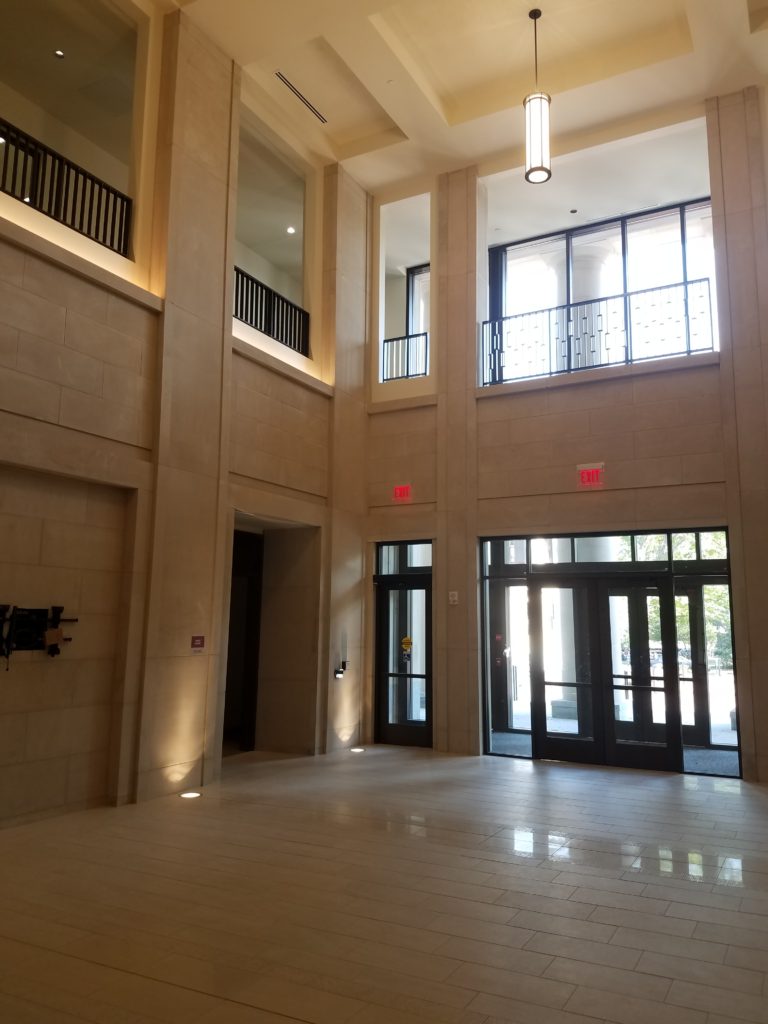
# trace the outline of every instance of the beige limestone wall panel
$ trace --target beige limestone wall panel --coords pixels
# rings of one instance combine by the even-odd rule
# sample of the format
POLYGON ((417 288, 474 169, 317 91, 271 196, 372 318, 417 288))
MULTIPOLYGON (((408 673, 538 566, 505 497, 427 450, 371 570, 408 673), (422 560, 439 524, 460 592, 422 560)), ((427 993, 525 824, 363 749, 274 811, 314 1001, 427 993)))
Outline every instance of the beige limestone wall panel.
MULTIPOLYGON (((696 507, 698 491, 694 485, 724 482, 724 439, 719 400, 720 374, 718 365, 674 369, 661 373, 582 384, 577 381, 547 389, 482 398, 478 402, 478 491, 481 502, 498 502, 507 497, 556 495, 558 508, 579 510, 579 522, 591 518, 580 513, 585 504, 579 502, 577 466, 584 463, 605 462, 605 490, 676 489, 674 502, 660 496, 660 507, 675 509, 685 522, 702 514, 696 507)), ((628 520, 629 525, 640 528, 649 503, 642 499, 628 520)), ((519 530, 511 522, 506 530, 519 530)), ((593 529, 604 528, 597 521, 593 529)), ((677 519, 665 525, 678 525, 677 519)))
POLYGON ((478 403, 475 397, 475 352, 468 340, 476 337, 480 301, 478 281, 482 281, 488 251, 481 239, 482 204, 475 167, 439 176, 437 194, 437 335, 440 345, 437 381, 437 404, 436 541, 433 552, 433 585, 434 651, 433 702, 434 712, 433 741, 436 749, 468 754, 480 753, 479 664, 477 650, 477 596, 476 573, 478 458, 478 403), (449 592, 458 593, 458 604, 450 606, 444 596, 449 592))
POLYGON ((768 693, 764 685, 766 656, 765 611, 768 606, 768 586, 764 575, 768 542, 765 526, 768 516, 768 286, 768 213, 766 209, 764 97, 755 87, 707 102, 713 219, 718 279, 718 300, 723 356, 722 414, 725 427, 728 511, 731 528, 732 584, 737 681, 744 772, 746 778, 768 779, 768 693))
POLYGON ((85 279, 71 269, 41 257, 14 243, 2 242, 4 279, 0 279, 0 332, 3 356, 0 360, 0 410, 148 450, 153 442, 153 414, 157 327, 156 303, 148 297, 146 306, 114 293, 107 285, 85 279))
POLYGON ((324 497, 328 494, 329 462, 329 438, 331 403, 330 397, 235 353, 233 360, 231 395, 232 419, 230 439, 230 467, 232 472, 261 481, 324 497))
POLYGON ((118 628, 124 628, 121 598, 124 590, 127 492, 74 479, 0 465, 0 603, 46 608, 62 603, 65 616, 80 620, 63 627, 73 642, 63 645, 61 656, 52 659, 44 652, 14 652, 0 688, 0 773, 0 820, 105 802, 111 795, 108 765, 113 754, 110 725, 119 689, 115 680, 123 671, 117 642, 118 628))
POLYGON ((232 476, 229 483, 227 503, 230 508, 257 519, 316 526, 326 526, 328 515, 326 503, 320 499, 305 495, 291 493, 279 488, 272 488, 252 480, 232 476))
POLYGON ((393 489, 396 485, 411 484, 411 501, 418 504, 433 503, 436 498, 437 474, 437 436, 436 431, 437 411, 435 406, 378 412, 369 416, 367 452, 367 501, 369 509, 392 505, 393 489))
POLYGON ((400 505, 371 510, 367 520, 367 538, 372 542, 411 540, 434 540, 436 533, 436 507, 434 503, 429 506, 400 505))
MULTIPOLYGON (((228 479, 231 313, 228 233, 231 229, 234 174, 233 158, 239 78, 233 63, 178 10, 165 17, 156 185, 156 257, 152 275, 166 295, 158 357, 158 423, 147 606, 147 644, 142 656, 138 714, 140 722, 135 793, 141 799, 203 782, 204 754, 210 761, 214 748, 209 726, 220 687, 223 587, 230 513, 225 500, 228 479), (193 634, 206 638, 199 654, 190 647, 193 634), (205 152, 200 146, 201 132, 208 130, 205 152)), ((219 765, 210 765, 204 780, 214 779, 219 765)))
POLYGON ((373 685, 365 659, 365 596, 366 441, 368 426, 366 411, 366 341, 369 319, 372 218, 372 200, 339 165, 325 168, 324 187, 323 274, 323 335, 334 344, 335 389, 330 422, 330 445, 332 472, 329 493, 329 527, 324 536, 322 610, 325 627, 319 662, 317 749, 333 750, 347 747, 363 739, 363 688, 373 685), (350 666, 341 680, 331 679, 343 648, 350 666))

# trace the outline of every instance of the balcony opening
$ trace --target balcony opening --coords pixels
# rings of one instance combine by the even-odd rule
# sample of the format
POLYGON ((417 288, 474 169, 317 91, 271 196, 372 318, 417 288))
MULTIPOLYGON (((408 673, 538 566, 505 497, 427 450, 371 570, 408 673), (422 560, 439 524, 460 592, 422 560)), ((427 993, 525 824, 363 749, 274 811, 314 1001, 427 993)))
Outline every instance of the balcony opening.
POLYGON ((0 35, 0 191, 122 255, 130 255, 133 120, 139 12, 124 13, 120 5, 94 0, 4 0, 3 31, 0 35))
POLYGON ((638 214, 517 244, 493 247, 489 254, 491 318, 482 326, 481 384, 485 385, 577 371, 582 369, 718 350, 718 337, 711 208, 707 199, 656 211, 638 214))
POLYGON ((303 176, 251 126, 248 116, 244 115, 244 123, 240 134, 235 251, 235 284, 234 317, 305 357, 309 355, 309 314, 303 309, 304 281, 304 230, 305 184, 303 176))
POLYGON ((382 206, 380 223, 383 275, 380 323, 381 327, 380 382, 427 376, 429 372, 430 266, 430 197, 427 193, 382 206))

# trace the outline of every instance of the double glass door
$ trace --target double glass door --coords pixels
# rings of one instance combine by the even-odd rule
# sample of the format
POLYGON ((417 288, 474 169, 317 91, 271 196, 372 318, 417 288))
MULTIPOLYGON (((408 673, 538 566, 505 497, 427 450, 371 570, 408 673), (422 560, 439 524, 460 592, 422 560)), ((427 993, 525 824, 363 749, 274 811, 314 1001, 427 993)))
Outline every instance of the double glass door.
POLYGON ((531 738, 533 757, 665 770, 682 770, 682 743, 672 580, 666 579, 569 579, 530 582, 527 589, 530 642, 531 738))

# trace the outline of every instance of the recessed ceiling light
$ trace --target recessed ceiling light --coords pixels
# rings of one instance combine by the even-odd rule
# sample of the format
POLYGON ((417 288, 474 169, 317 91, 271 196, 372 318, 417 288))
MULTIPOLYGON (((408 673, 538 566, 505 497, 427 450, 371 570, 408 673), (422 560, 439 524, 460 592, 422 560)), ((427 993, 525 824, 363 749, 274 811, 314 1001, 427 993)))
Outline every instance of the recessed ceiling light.
POLYGON ((25 196, 23 200, 23 202, 28 203, 30 203, 31 199, 31 197, 29 196, 25 196))
POLYGON ((360 753, 365 752, 365 748, 361 747, 353 747, 349 750, 353 753, 360 753))
POLYGON ((188 799, 192 799, 201 797, 201 793, 197 791, 186 791, 179 794, 181 798, 188 799))
POLYGON ((573 208, 569 210, 571 214, 575 214, 579 211, 575 208, 573 208))
POLYGON ((287 233, 293 235, 291 234, 295 234, 296 229, 292 226, 288 226, 287 229, 287 233))
POLYGON ((1 136, 0 137, 0 145, 1 145, 5 143, 5 138, 1 136))
POLYGON ((55 56, 60 59, 64 58, 64 53, 61 49, 57 49, 53 52, 55 56))

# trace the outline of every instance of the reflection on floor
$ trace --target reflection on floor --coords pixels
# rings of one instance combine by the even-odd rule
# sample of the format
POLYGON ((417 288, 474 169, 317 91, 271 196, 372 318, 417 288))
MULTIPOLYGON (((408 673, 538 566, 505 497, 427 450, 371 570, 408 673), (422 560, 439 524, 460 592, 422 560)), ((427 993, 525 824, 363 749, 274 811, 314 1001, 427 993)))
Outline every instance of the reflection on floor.
POLYGON ((683 752, 684 758, 684 771, 731 777, 739 777, 739 766, 738 753, 736 749, 727 750, 692 747, 685 747, 683 752))
MULTIPOLYGON (((727 750, 692 747, 685 747, 683 752, 684 756, 684 772, 698 773, 735 778, 739 778, 739 766, 738 753, 736 749, 727 750)), ((491 753, 509 756, 532 758, 531 733, 492 731, 490 748, 491 753)))
POLYGON ((83 812, 0 832, 0 1020, 15 1024, 294 1024, 539 1024, 715 1024, 768 1021, 768 789, 741 781, 375 747, 363 753, 269 761, 254 755, 228 760, 223 784, 205 787, 201 800, 160 799, 145 804, 83 812))

